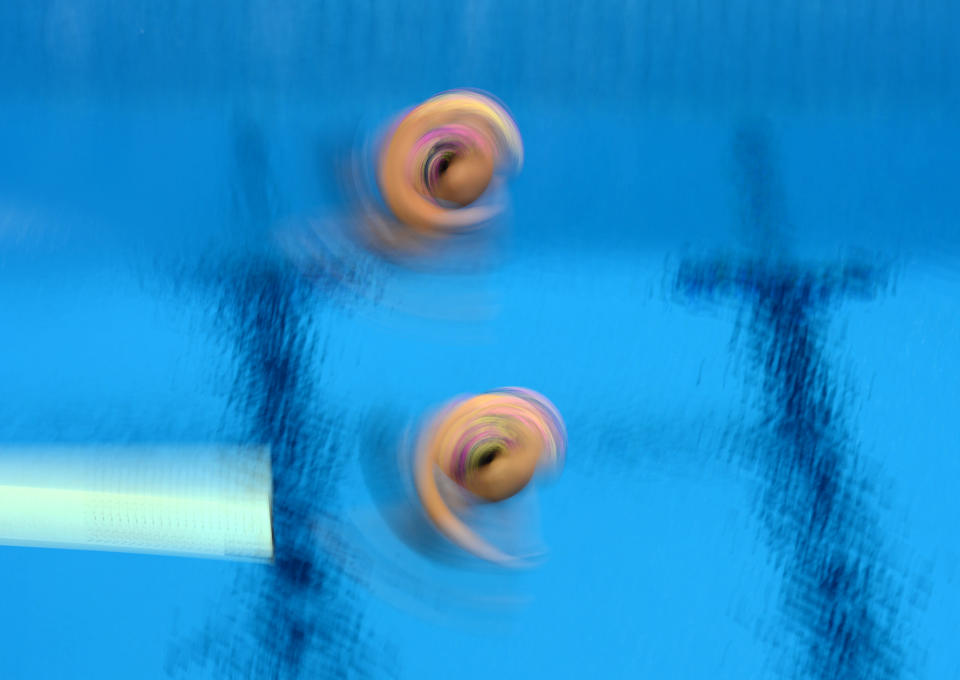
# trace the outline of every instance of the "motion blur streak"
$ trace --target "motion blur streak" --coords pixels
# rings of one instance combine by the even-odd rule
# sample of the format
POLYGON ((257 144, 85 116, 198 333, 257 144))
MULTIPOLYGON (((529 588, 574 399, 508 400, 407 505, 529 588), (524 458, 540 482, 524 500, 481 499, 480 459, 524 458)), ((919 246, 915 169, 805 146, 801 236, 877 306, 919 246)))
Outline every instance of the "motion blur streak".
POLYGON ((382 131, 362 131, 347 159, 342 160, 338 172, 345 205, 344 214, 312 220, 284 229, 279 237, 286 253, 304 270, 330 271, 332 275, 346 282, 371 254, 409 267, 439 269, 452 266, 475 269, 477 260, 489 259, 484 253, 491 245, 496 219, 506 208, 506 176, 522 166, 523 150, 519 131, 506 109, 488 94, 459 90, 441 94, 402 114, 382 131))
POLYGON ((271 520, 271 485, 269 452, 266 448, 208 447, 175 447, 132 450, 101 448, 34 448, 0 451, 0 544, 38 547, 137 552, 236 559, 270 560, 273 555, 271 520))
POLYGON ((537 468, 554 473, 561 469, 566 443, 565 429, 556 409, 546 398, 530 390, 518 388, 503 388, 488 393, 454 400, 433 417, 422 432, 417 452, 415 477, 418 494, 427 514, 438 529, 452 541, 475 556, 506 566, 520 566, 516 556, 509 555, 484 540, 455 513, 453 508, 505 501, 525 489, 537 468), (441 483, 437 470, 460 488, 441 483))
POLYGON ((477 226, 493 217, 502 208, 496 204, 470 206, 483 195, 496 173, 505 169, 518 169, 522 163, 522 146, 519 132, 509 114, 489 96, 467 91, 456 91, 437 96, 418 106, 400 118, 389 132, 378 160, 378 181, 385 201, 394 215, 401 223, 426 236, 443 236, 449 232, 477 226))

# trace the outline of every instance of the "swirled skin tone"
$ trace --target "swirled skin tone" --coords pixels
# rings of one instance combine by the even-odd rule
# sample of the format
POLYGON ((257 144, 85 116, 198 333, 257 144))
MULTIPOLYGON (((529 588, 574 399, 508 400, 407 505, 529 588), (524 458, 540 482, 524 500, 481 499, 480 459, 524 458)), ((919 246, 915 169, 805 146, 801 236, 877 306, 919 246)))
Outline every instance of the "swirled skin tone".
POLYGON ((423 236, 437 237, 485 222, 501 210, 499 205, 474 205, 497 179, 497 171, 510 166, 518 168, 522 161, 522 146, 516 125, 503 108, 492 99, 475 92, 455 91, 432 98, 407 113, 394 127, 382 149, 378 169, 378 181, 384 200, 397 219, 423 236))
POLYGON ((459 518, 439 490, 436 477, 438 471, 471 494, 479 502, 498 502, 514 496, 527 486, 539 468, 556 471, 561 466, 565 440, 563 425, 556 411, 545 398, 529 390, 507 388, 456 401, 441 411, 425 429, 421 437, 416 464, 415 479, 422 504, 434 525, 451 540, 476 556, 499 564, 515 566, 519 561, 483 540, 459 518))

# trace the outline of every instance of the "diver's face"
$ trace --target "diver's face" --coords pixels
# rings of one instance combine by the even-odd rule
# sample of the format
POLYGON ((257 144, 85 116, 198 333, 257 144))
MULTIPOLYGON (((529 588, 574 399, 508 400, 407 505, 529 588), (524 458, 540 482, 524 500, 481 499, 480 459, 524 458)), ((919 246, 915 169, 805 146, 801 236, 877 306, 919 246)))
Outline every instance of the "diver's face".
POLYGON ((511 443, 493 442, 478 451, 477 467, 464 483, 465 488, 475 495, 487 501, 493 502, 503 500, 516 494, 528 484, 535 473, 542 446, 539 435, 523 423, 512 423, 513 436, 511 443))
POLYGON ((487 190, 494 173, 494 156, 475 149, 470 149, 453 157, 442 167, 434 192, 435 198, 462 206, 466 206, 478 199, 487 190))

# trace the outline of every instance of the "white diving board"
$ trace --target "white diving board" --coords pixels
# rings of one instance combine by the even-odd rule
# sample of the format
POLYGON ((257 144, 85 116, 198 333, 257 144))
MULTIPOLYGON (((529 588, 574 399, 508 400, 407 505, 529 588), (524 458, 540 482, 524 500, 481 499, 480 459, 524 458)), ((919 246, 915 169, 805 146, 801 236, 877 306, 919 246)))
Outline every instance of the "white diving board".
POLYGON ((154 446, 34 446, 0 447, 0 545, 129 552, 267 562, 273 559, 271 455, 268 447, 158 445, 154 446))

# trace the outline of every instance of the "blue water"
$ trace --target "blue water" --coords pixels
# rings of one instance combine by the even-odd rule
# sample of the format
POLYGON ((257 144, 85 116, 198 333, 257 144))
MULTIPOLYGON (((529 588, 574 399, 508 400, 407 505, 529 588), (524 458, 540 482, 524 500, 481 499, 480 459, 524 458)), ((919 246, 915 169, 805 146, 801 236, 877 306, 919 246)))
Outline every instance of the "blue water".
POLYGON ((273 567, 154 556, 0 548, 0 678, 280 677, 921 678, 960 678, 960 541, 956 536, 960 441, 960 205, 955 198, 960 130, 960 11, 948 0, 808 2, 300 2, 171 3, 8 1, 0 13, 0 443, 268 442, 274 450, 278 561, 273 567), (536 493, 549 560, 536 571, 511 578, 468 573, 355 546, 363 567, 346 568, 316 550, 311 526, 320 515, 356 522, 376 511, 357 471, 360 453, 394 437, 414 416, 454 395, 515 383, 547 394, 565 417, 571 446, 563 478, 536 493), (360 271, 358 292, 304 278, 273 247, 276 230, 340 214, 334 160, 394 113, 445 88, 489 89, 508 104, 525 139, 525 166, 510 187, 511 209, 495 266, 469 275, 405 272, 378 262, 360 271), (489 587, 524 596, 523 605, 481 614, 456 598, 489 587))

